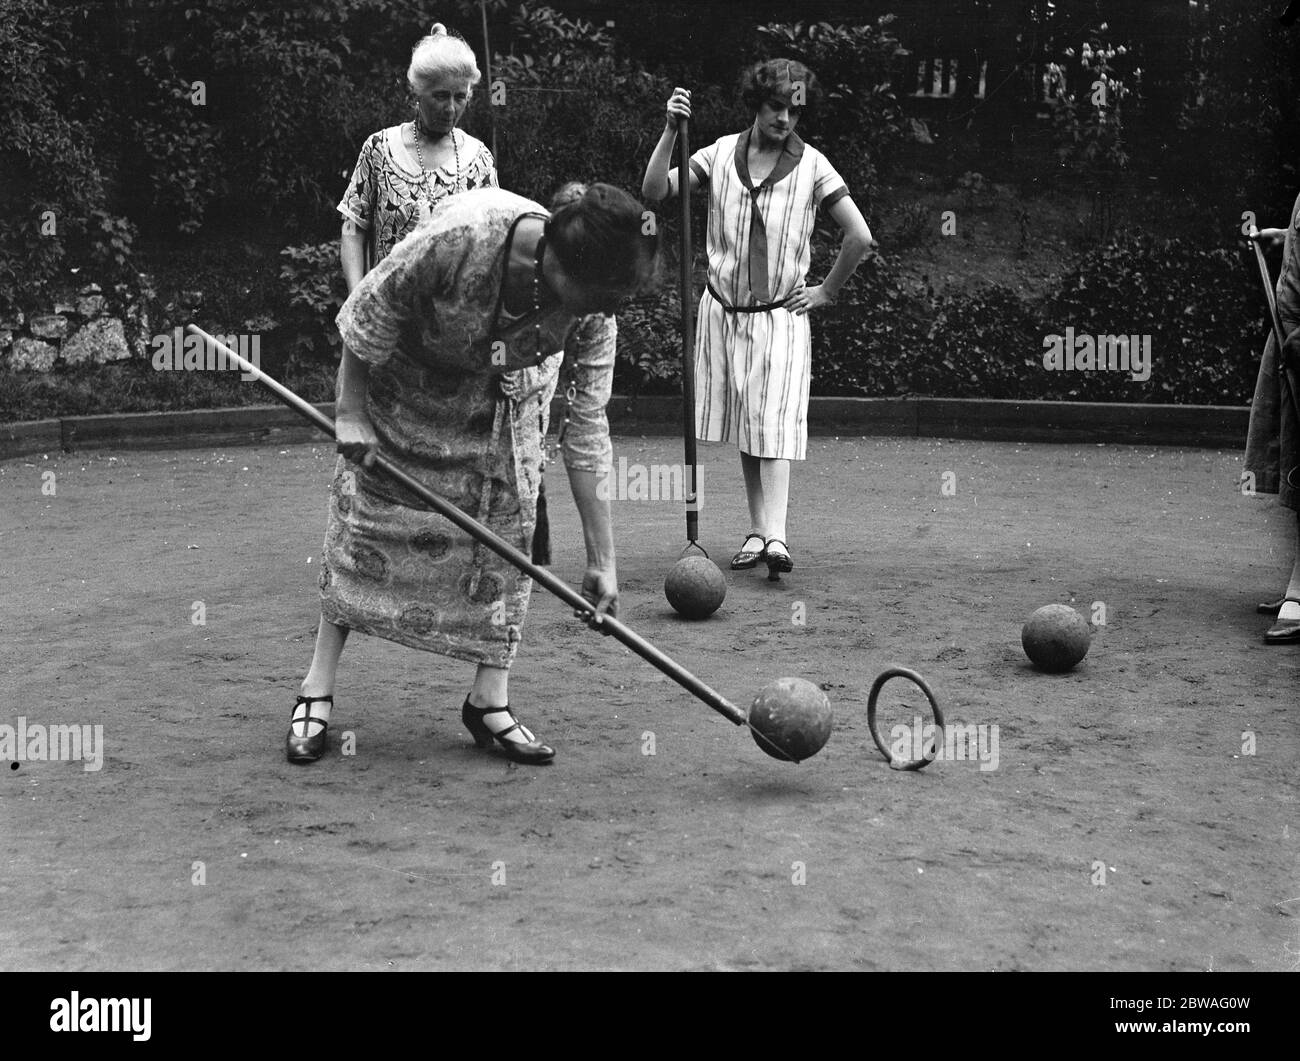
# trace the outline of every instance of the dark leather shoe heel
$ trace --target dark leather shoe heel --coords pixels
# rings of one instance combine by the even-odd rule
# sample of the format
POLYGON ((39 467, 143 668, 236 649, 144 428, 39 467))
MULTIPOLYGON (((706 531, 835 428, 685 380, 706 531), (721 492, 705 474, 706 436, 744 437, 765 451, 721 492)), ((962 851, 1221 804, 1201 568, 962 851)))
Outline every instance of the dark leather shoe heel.
POLYGON ((766 542, 763 556, 769 570, 769 574, 790 573, 794 568, 793 558, 789 555, 787 543, 780 539, 771 538, 766 542), (770 547, 773 542, 779 542, 787 551, 772 554, 770 547))
MULTIPOLYGON (((1264 635, 1264 641, 1268 644, 1287 644, 1300 643, 1300 619, 1278 619, 1264 635)), ((1300 604, 1300 600, 1292 597, 1286 597, 1281 603, 1295 603, 1300 604)))
POLYGON ((473 737, 478 748, 489 748, 496 744, 514 761, 526 764, 542 764, 551 761, 555 755, 555 750, 537 740, 533 734, 516 719, 508 706, 496 708, 480 708, 473 706, 467 697, 462 709, 462 721, 473 737), (484 721, 485 715, 503 713, 509 716, 513 724, 500 732, 493 732, 484 721), (518 730, 527 739, 527 743, 509 740, 508 735, 518 730))
POLYGON ((312 721, 322 726, 319 732, 310 736, 296 736, 293 728, 297 723, 292 721, 286 740, 286 757, 289 762, 303 764, 315 762, 321 758, 326 748, 328 721, 313 717, 311 713, 311 705, 316 702, 326 702, 333 706, 332 696, 310 697, 298 695, 293 709, 302 704, 308 705, 305 720, 297 720, 305 723, 305 729, 310 731, 312 721))
POLYGON ((749 533, 742 543, 741 549, 731 558, 730 565, 731 570, 747 570, 755 568, 758 562, 763 555, 763 549, 751 550, 745 548, 752 539, 767 545, 761 535, 754 533, 749 533))

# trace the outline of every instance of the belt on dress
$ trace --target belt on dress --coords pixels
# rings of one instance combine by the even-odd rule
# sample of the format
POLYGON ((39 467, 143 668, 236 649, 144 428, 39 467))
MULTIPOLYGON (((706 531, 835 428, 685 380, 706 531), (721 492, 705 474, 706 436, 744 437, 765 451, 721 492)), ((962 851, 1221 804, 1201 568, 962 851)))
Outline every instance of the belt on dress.
POLYGON ((713 297, 726 312, 733 313, 752 313, 767 312, 784 307, 786 300, 780 302, 741 307, 737 306, 728 306, 716 290, 712 287, 711 283, 706 282, 706 288, 713 297))

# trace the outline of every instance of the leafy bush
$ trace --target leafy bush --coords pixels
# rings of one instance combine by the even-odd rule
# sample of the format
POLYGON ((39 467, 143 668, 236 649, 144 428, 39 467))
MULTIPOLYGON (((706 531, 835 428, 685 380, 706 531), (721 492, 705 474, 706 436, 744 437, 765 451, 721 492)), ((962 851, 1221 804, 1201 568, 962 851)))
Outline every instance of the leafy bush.
MULTIPOLYGON (((927 338, 934 325, 933 292, 926 283, 905 279, 889 259, 881 257, 862 265, 841 291, 836 303, 812 316, 813 346, 813 394, 890 396, 911 393, 915 359, 924 356, 927 338)), ((815 241, 810 281, 818 281, 829 270, 833 256, 830 241, 815 241)))
POLYGON ((939 298, 932 303, 935 316, 924 347, 917 351, 909 370, 908 391, 936 397, 1015 398, 1042 395, 1041 374, 1042 331, 1037 308, 1010 289, 994 284, 939 298))
POLYGON ((1182 190, 1215 213, 1226 203, 1287 210, 1300 172, 1293 147, 1300 139, 1300 110, 1295 105, 1300 85, 1295 59, 1300 43, 1300 25, 1284 29, 1261 13, 1261 5, 1253 0, 1225 0, 1219 3, 1191 5, 1188 14, 1187 60, 1179 71, 1177 119, 1156 132, 1153 163, 1166 187, 1182 190), (1281 192, 1281 197, 1271 204, 1268 198, 1281 192))
POLYGON ((105 287, 127 275, 134 229, 128 221, 112 212, 97 162, 92 128, 71 116, 86 111, 70 104, 80 64, 64 42, 72 38, 73 8, 59 8, 33 0, 11 0, 0 11, 0 126, 6 133, 0 140, 0 299, 0 307, 31 306, 75 269, 92 266, 105 287))
POLYGON ((897 222, 891 225, 887 236, 890 247, 898 250, 924 246, 934 240, 935 228, 928 209, 920 203, 907 203, 899 209, 897 222))
POLYGON ((339 355, 341 342, 335 319, 347 296, 346 285, 340 266, 338 241, 286 247, 281 252, 280 280, 287 293, 291 312, 279 323, 283 330, 280 345, 292 358, 303 358, 334 363, 339 355))
POLYGON ((1267 331, 1257 282, 1253 282, 1247 263, 1227 249, 1203 247, 1188 241, 1141 234, 1124 236, 1088 254, 1064 278, 1043 311, 1048 331, 1059 334, 1072 325, 1077 333, 1151 335, 1154 367, 1149 382, 1135 383, 1122 373, 1064 373, 1065 397, 1081 400, 1117 400, 1240 405, 1249 401, 1256 376, 1258 352, 1267 331))
POLYGON ((203 109, 194 105, 191 84, 172 71, 164 72, 146 55, 138 58, 135 98, 140 101, 141 111, 130 123, 131 146, 123 162, 128 190, 133 184, 143 191, 139 213, 149 219, 151 228, 193 235, 201 226, 208 206, 221 189, 218 140, 214 129, 199 117, 203 109))
MULTIPOLYGON (((1245 405, 1250 400, 1266 325, 1248 268, 1232 251, 1146 235, 1131 235, 1084 255, 1046 298, 1034 303, 996 284, 938 298, 927 283, 902 279, 887 259, 862 268, 837 301, 814 320, 814 393, 883 396, 911 393, 928 396, 1245 405), (1152 373, 1143 383, 1120 371, 1047 371, 1043 366, 1045 336, 1066 334, 1071 327, 1076 335, 1151 336, 1152 373)), ((814 279, 830 264, 830 246, 814 246, 814 279)))
POLYGON ((890 81, 900 58, 909 54, 890 28, 895 16, 883 15, 873 23, 853 25, 820 23, 774 23, 759 27, 764 57, 790 57, 804 62, 822 83, 826 97, 820 107, 809 112, 809 127, 857 196, 871 196, 876 189, 878 160, 887 158, 891 148, 903 140, 904 120, 890 81))
POLYGON ((680 393, 682 376, 681 337, 681 302, 678 287, 670 285, 660 288, 655 294, 631 301, 618 315, 619 339, 614 384, 616 393, 624 395, 680 393))

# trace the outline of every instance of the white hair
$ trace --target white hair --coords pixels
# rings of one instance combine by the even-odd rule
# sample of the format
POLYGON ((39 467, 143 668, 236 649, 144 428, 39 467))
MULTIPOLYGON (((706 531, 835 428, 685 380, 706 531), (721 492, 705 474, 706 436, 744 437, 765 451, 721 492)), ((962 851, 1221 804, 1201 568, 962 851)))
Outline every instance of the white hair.
POLYGON ((413 48, 411 62, 407 72, 408 82, 413 90, 419 91, 433 81, 442 77, 451 76, 467 80, 472 87, 482 79, 475 54, 466 42, 458 36, 451 35, 443 24, 435 23, 427 36, 421 38, 413 48))

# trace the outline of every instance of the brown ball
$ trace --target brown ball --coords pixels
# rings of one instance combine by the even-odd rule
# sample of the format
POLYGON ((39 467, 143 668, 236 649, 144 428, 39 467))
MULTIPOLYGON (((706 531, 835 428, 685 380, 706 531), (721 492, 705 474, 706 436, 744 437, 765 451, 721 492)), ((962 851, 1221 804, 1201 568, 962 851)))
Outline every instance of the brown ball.
POLYGON ((726 583, 721 571, 713 561, 703 555, 692 555, 679 560, 670 571, 666 579, 664 589, 668 602, 683 618, 695 620, 706 618, 715 612, 725 599, 726 583))
POLYGON ((768 684, 759 692, 750 709, 748 720, 754 740, 764 752, 777 759, 798 762, 815 754, 827 743, 833 727, 833 714, 826 694, 816 684, 797 677, 784 677, 768 684))
POLYGON ((1090 626, 1074 608, 1060 604, 1050 604, 1036 610, 1025 623, 1022 632, 1022 645, 1029 659, 1042 670, 1056 673, 1068 671, 1085 657, 1089 649, 1092 632, 1090 626))

